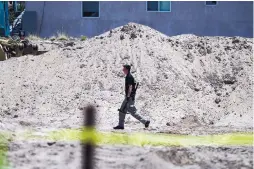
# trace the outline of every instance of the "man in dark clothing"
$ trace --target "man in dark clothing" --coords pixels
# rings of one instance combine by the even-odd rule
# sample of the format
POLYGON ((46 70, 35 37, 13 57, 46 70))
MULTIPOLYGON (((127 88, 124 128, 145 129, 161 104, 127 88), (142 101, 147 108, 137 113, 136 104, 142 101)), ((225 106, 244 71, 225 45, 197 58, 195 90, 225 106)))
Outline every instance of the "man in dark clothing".
POLYGON ((137 110, 134 104, 135 104, 135 95, 136 85, 134 77, 131 75, 130 70, 131 69, 130 65, 124 65, 123 67, 123 71, 126 76, 125 79, 125 98, 123 102, 122 103, 119 113, 119 122, 118 126, 114 127, 114 129, 124 129, 124 125, 125 117, 128 111, 134 118, 135 118, 145 125, 146 129, 149 126, 150 122, 149 120, 146 120, 142 117, 136 112, 137 110))

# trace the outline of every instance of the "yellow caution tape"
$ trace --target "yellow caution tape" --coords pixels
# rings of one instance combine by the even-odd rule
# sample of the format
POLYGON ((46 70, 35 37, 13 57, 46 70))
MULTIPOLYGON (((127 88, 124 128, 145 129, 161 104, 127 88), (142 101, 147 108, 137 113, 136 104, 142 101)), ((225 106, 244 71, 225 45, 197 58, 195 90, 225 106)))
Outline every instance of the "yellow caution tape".
POLYGON ((0 169, 8 169, 6 168, 9 164, 9 163, 7 159, 8 143, 8 139, 5 134, 0 133, 0 169))
POLYGON ((5 169, 6 166, 8 166, 8 162, 6 156, 7 149, 9 141, 21 140, 60 141, 76 141, 89 142, 93 144, 109 144, 113 145, 120 144, 140 146, 144 146, 148 145, 153 146, 253 146, 253 133, 232 133, 216 135, 201 135, 197 136, 191 135, 177 135, 173 134, 151 133, 132 133, 110 132, 99 132, 92 128, 88 129, 64 129, 56 131, 53 131, 46 133, 31 132, 19 133, 20 134, 15 133, 16 136, 11 136, 13 135, 9 133, 0 134, 0 169, 5 169))
POLYGON ((36 135, 36 133, 24 133, 17 136, 18 140, 22 139, 23 140, 28 140, 32 139, 58 141, 75 141, 90 142, 96 144, 121 144, 141 146, 149 145, 154 146, 202 146, 200 145, 207 146, 226 146, 230 145, 243 146, 249 146, 253 144, 253 133, 233 133, 214 135, 200 135, 196 136, 192 135, 177 135, 173 134, 153 133, 132 133, 110 132, 100 132, 93 129, 61 129, 63 130, 53 131, 49 132, 44 135, 36 135))

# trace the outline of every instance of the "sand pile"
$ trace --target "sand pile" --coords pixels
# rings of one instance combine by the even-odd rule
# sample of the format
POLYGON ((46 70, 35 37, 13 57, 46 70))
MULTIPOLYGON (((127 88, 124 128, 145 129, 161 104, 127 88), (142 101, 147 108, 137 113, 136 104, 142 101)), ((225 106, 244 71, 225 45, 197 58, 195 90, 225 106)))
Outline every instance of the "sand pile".
MULTIPOLYGON (((141 84, 137 94, 137 108, 145 116, 151 120, 151 128, 158 130, 172 126, 190 125, 195 124, 201 126, 221 126, 252 127, 253 116, 252 111, 252 83, 253 39, 237 37, 200 37, 193 35, 185 35, 170 37, 143 25, 129 23, 129 24, 112 30, 83 42, 76 40, 71 40, 67 42, 37 41, 42 49, 50 49, 50 51, 40 56, 26 56, 18 58, 13 58, 0 63, 0 99, 1 129, 7 129, 14 130, 27 127, 40 128, 79 127, 82 118, 80 110, 86 103, 94 103, 99 111, 97 119, 98 126, 103 129, 108 129, 118 123, 118 109, 123 98, 123 89, 124 79, 121 69, 122 64, 128 63, 133 65, 132 73, 141 84)), ((131 117, 127 117, 126 126, 134 130, 143 126, 131 117)))
MULTIPOLYGON (((252 87, 253 39, 237 37, 200 37, 193 35, 185 35, 170 37, 143 25, 131 23, 82 42, 76 39, 62 42, 58 41, 43 40, 35 41, 42 50, 50 51, 40 56, 26 56, 18 58, 13 58, 0 63, 0 130, 16 130, 32 129, 39 130, 38 133, 57 128, 70 128, 79 127, 82 121, 81 108, 88 103, 93 103, 98 109, 97 123, 100 130, 108 130, 118 123, 118 109, 124 97, 124 77, 121 71, 122 65, 128 63, 133 65, 132 73, 141 84, 136 97, 138 110, 144 115, 151 120, 151 126, 146 132, 166 132, 186 134, 205 134, 238 131, 252 131, 252 87)), ((171 168, 187 169, 196 168, 251 168, 253 164, 253 147, 190 147, 186 148, 174 147, 152 147, 114 146, 108 145, 96 147, 96 168, 103 168, 107 169, 116 168, 162 169, 171 168)), ((13 168, 62 168, 80 168, 81 152, 79 142, 41 142, 13 141, 8 146, 8 156, 13 168)), ((143 126, 129 115, 126 121, 126 132, 143 131, 143 126)))

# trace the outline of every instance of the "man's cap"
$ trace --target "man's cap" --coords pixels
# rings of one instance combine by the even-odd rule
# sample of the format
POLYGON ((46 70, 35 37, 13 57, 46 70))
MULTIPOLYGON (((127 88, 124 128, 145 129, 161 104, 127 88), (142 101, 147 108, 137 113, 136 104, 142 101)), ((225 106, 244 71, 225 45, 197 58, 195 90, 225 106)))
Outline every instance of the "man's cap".
POLYGON ((129 70, 131 69, 131 66, 126 64, 127 65, 123 65, 123 67, 129 70))

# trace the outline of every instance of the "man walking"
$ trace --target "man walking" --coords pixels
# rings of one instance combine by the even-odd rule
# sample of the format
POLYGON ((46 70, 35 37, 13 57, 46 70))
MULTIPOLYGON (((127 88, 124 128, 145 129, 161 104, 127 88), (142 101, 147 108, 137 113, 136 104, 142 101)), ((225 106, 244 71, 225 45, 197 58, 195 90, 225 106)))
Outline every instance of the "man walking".
POLYGON ((124 65, 123 67, 123 71, 126 76, 125 79, 125 97, 124 101, 123 101, 120 109, 119 110, 119 122, 118 126, 114 127, 114 129, 124 129, 125 115, 126 117, 127 112, 128 112, 135 118, 145 125, 146 129, 149 126, 150 122, 149 120, 146 120, 142 117, 136 112, 137 110, 134 104, 135 104, 135 100, 136 84, 134 79, 130 72, 131 66, 129 65, 124 65))

